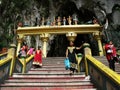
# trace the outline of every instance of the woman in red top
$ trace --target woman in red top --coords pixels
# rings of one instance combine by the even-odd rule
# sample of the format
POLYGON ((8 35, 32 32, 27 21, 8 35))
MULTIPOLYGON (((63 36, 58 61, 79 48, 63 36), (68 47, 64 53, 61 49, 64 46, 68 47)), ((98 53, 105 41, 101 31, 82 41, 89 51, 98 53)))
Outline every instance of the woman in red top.
POLYGON ((114 60, 116 56, 116 49, 113 44, 112 41, 108 41, 110 42, 105 45, 106 57, 109 63, 109 67, 113 70, 115 71, 115 60, 114 60))
POLYGON ((40 46, 39 45, 38 50, 36 50, 34 58, 33 65, 37 66, 42 67, 42 51, 40 46))

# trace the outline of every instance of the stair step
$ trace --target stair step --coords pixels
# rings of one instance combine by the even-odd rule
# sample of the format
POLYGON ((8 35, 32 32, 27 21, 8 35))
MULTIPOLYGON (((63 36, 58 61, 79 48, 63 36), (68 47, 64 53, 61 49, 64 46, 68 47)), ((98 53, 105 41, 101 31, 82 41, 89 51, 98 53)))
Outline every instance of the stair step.
POLYGON ((15 76, 15 74, 11 77, 9 78, 30 78, 28 79, 33 78, 39 78, 37 79, 42 78, 79 78, 77 79, 81 78, 85 78, 85 75, 78 75, 80 74, 74 75, 64 74, 60 75, 62 74, 55 75, 57 74, 54 75, 44 74, 39 75, 41 74, 36 75, 38 74, 30 74, 26 73, 28 74, 16 74, 15 76))
POLYGON ((90 82, 90 80, 81 79, 77 79, 71 78, 73 79, 30 79, 32 80, 28 79, 10 79, 5 81, 5 83, 17 83, 22 82, 20 83, 24 82, 22 83, 26 82, 24 83, 30 82, 28 83, 32 82, 30 83, 34 82, 32 83, 38 82, 36 83, 40 82, 42 83, 45 82, 49 82, 47 83, 54 82, 54 83, 61 82, 66 82, 64 83, 69 82, 74 82, 72 83, 77 82, 82 82, 82 83, 86 82, 90 82))
POLYGON ((77 86, 75 87, 82 86, 93 86, 93 84, 89 82, 84 82, 86 83, 80 82, 73 82, 75 83, 71 82, 65 82, 67 83, 63 82, 59 82, 55 83, 57 82, 43 83, 38 83, 40 82, 36 83, 38 82, 33 83, 32 81, 32 83, 26 82, 28 83, 23 82, 25 83, 21 82, 23 83, 19 82, 18 83, 14 82, 16 83, 6 83, 0 86, 12 86, 10 87, 15 86, 22 87, 20 86, 28 87, 32 87, 30 86, 35 87, 54 87, 52 86, 57 87, 68 87, 77 86))
POLYGON ((55 65, 57 66, 50 65, 52 66, 42 66, 42 68, 49 68, 47 69, 52 68, 65 68, 62 64, 62 66, 55 65))
POLYGON ((24 74, 18 73, 13 73, 13 75, 11 78, 10 76, 8 80, 5 80, 5 83, 0 85, 1 86, 0 90, 97 90, 94 85, 89 81, 91 80, 86 80, 85 73, 86 72, 75 73, 72 75, 68 74, 71 72, 69 70, 65 70, 64 61, 65 57, 48 57, 50 58, 43 59, 43 67, 41 68, 31 68, 31 70, 24 74))
POLYGON ((31 68, 30 72, 32 70, 36 71, 47 70, 53 70, 51 71, 58 70, 65 70, 65 67, 61 68, 44 68, 44 66, 41 70, 41 68, 34 68, 36 69, 31 68))
POLYGON ((66 69, 63 70, 59 69, 55 69, 55 68, 51 70, 49 69, 32 69, 29 71, 27 72, 36 72, 49 71, 59 71, 57 72, 61 71, 64 72, 65 71, 66 72, 70 70, 64 70, 66 69))
POLYGON ((69 74, 71 72, 69 71, 63 71, 65 72, 61 71, 29 71, 28 74, 53 74, 51 75, 56 74, 69 74))
POLYGON ((61 87, 2 87, 1 90, 98 90, 92 86, 80 86, 78 87, 65 87, 67 88, 61 87))
MULTIPOLYGON (((52 75, 70 75, 70 71, 29 71, 28 74, 37 75, 35 74, 40 75, 49 75, 47 74, 52 75)), ((74 73, 74 75, 79 75, 84 73, 85 72, 82 72, 78 73, 74 73)))
POLYGON ((64 57, 46 57, 48 58, 43 58, 43 60, 62 60, 66 58, 64 57))
POLYGON ((64 66, 64 63, 55 63, 51 64, 47 63, 43 63, 43 66, 54 66, 52 65, 56 66, 54 65, 59 66, 57 65, 61 66, 64 66))
POLYGON ((53 61, 45 62, 44 60, 43 64, 51 64, 55 65, 56 64, 61 65, 59 64, 64 64, 64 61, 58 61, 54 62, 56 61, 52 62, 53 61))

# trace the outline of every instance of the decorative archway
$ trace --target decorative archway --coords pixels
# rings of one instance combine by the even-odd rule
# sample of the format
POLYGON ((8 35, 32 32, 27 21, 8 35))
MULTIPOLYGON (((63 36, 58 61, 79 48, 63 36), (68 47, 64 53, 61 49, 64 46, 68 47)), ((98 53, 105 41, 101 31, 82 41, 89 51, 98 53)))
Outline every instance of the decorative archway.
POLYGON ((50 36, 53 35, 66 34, 66 38, 67 37, 69 41, 74 41, 78 33, 79 34, 92 34, 96 39, 98 43, 99 51, 99 55, 102 56, 103 54, 103 50, 101 41, 101 37, 102 27, 98 24, 90 24, 92 25, 88 24, 90 25, 73 25, 57 26, 48 26, 32 27, 18 27, 17 31, 18 37, 19 35, 18 39, 17 54, 18 56, 18 51, 20 50, 21 44, 23 40, 23 37, 27 35, 40 35, 40 37, 43 42, 43 52, 45 55, 46 58, 47 50, 46 52, 47 48, 46 45, 48 41, 50 36))

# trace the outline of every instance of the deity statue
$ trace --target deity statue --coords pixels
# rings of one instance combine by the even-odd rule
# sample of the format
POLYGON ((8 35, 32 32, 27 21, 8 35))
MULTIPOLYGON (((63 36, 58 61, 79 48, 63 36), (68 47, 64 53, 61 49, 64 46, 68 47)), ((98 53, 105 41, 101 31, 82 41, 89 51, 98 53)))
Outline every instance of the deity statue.
POLYGON ((67 18, 63 17, 63 25, 66 25, 66 19, 67 18))
POLYGON ((51 24, 50 18, 48 17, 47 21, 47 25, 50 26, 51 24))
POLYGON ((39 11, 36 10, 35 13, 35 26, 39 26, 40 24, 40 16, 39 11))
POLYGON ((30 25, 33 26, 34 26, 35 20, 35 16, 32 14, 30 17, 30 25))
POLYGON ((52 23, 52 26, 55 26, 56 25, 56 21, 55 16, 52 23))
POLYGON ((73 20, 75 25, 79 24, 78 23, 78 20, 77 15, 75 15, 73 20))
POLYGON ((93 24, 98 24, 98 21, 94 16, 93 20, 93 24))
POLYGON ((61 24, 61 17, 59 15, 57 21, 59 27, 61 24))
POLYGON ((24 26, 23 25, 22 22, 19 22, 17 26, 20 27, 24 26))
POLYGON ((44 16, 43 18, 42 16, 41 25, 44 26, 45 22, 44 16))
POLYGON ((30 26, 30 22, 28 18, 28 16, 24 16, 24 26, 30 26))
POLYGON ((72 23, 72 17, 70 15, 67 20, 68 20, 68 24, 71 25, 72 23))

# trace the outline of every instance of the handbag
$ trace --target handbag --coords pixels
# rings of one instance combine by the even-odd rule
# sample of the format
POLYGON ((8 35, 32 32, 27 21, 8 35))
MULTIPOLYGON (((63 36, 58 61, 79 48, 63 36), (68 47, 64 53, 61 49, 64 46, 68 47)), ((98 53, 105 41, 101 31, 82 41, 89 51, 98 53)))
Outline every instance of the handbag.
POLYGON ((70 69, 70 62, 68 58, 67 57, 64 61, 65 68, 66 70, 70 69))
POLYGON ((108 49, 107 52, 107 53, 111 54, 109 53, 113 53, 113 50, 112 49, 108 49))

